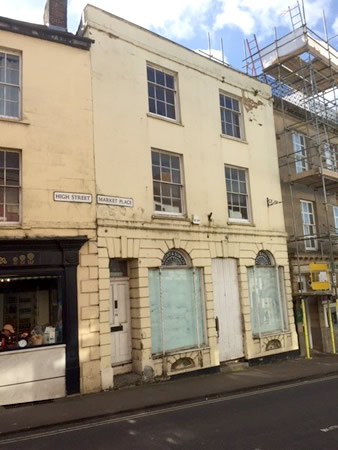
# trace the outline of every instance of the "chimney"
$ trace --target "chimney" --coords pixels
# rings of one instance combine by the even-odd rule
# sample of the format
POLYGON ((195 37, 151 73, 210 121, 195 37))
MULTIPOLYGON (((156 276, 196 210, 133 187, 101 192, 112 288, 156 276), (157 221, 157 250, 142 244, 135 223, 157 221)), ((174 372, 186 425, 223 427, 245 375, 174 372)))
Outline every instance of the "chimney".
POLYGON ((67 32, 67 0, 47 0, 45 7, 44 14, 44 24, 47 25, 51 29, 67 32))

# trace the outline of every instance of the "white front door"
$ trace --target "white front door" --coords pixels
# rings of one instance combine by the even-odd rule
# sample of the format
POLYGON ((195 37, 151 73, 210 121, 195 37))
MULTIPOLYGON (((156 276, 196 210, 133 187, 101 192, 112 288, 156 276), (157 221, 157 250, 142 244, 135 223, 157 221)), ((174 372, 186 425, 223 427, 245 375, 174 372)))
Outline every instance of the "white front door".
POLYGON ((230 258, 217 258, 212 260, 213 291, 214 293, 214 309, 220 357, 221 362, 239 358, 243 356, 243 344, 241 314, 237 270, 237 260, 230 258))
POLYGON ((131 335, 130 314, 129 283, 128 279, 111 279, 111 289, 110 296, 111 300, 110 315, 111 345, 112 364, 117 365, 131 361, 131 335))

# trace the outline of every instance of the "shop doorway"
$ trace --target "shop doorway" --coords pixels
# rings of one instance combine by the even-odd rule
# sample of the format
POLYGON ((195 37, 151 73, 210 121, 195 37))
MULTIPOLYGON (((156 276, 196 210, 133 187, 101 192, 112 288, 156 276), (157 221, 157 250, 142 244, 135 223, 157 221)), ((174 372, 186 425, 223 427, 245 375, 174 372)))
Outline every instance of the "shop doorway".
POLYGON ((306 310, 308 322, 309 342, 310 348, 319 352, 323 352, 323 346, 322 333, 320 324, 319 311, 319 302, 317 297, 308 297, 306 300, 306 310))
POLYGON ((130 362, 132 358, 131 349, 131 332, 130 309, 129 286, 129 278, 112 278, 110 286, 110 296, 111 300, 110 315, 111 345, 111 351, 112 365, 115 366, 125 364, 130 362))
POLYGON ((230 258, 217 258, 212 260, 213 292, 214 290, 214 309, 219 350, 220 362, 227 361, 240 358, 244 356, 242 330, 240 302, 239 294, 237 268, 237 263, 236 259, 230 258))

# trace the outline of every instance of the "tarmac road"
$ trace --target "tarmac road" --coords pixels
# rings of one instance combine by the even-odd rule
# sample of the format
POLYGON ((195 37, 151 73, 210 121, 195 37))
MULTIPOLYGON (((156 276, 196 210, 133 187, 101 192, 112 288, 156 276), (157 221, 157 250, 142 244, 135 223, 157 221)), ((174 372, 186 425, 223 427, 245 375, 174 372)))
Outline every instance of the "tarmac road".
POLYGON ((94 420, 73 426, 50 429, 45 431, 19 434, 10 438, 0 440, 0 448, 25 450, 56 449, 103 450, 107 449, 130 450, 200 449, 259 450, 338 450, 338 376, 333 376, 328 378, 286 385, 182 405, 118 416, 98 421, 94 420))

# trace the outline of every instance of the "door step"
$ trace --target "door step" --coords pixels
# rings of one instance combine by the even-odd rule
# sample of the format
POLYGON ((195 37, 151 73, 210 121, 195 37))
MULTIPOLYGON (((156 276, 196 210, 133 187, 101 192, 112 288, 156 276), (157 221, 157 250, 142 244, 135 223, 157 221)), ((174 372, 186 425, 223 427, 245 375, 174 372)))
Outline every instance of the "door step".
POLYGON ((244 361, 239 361, 235 360, 237 361, 232 361, 224 362, 220 364, 220 372, 224 373, 228 373, 235 372, 248 369, 250 367, 249 366, 248 362, 244 361))
POLYGON ((136 386, 142 384, 142 376, 138 374, 130 372, 130 373, 121 374, 117 375, 114 376, 114 389, 122 389, 136 386))

